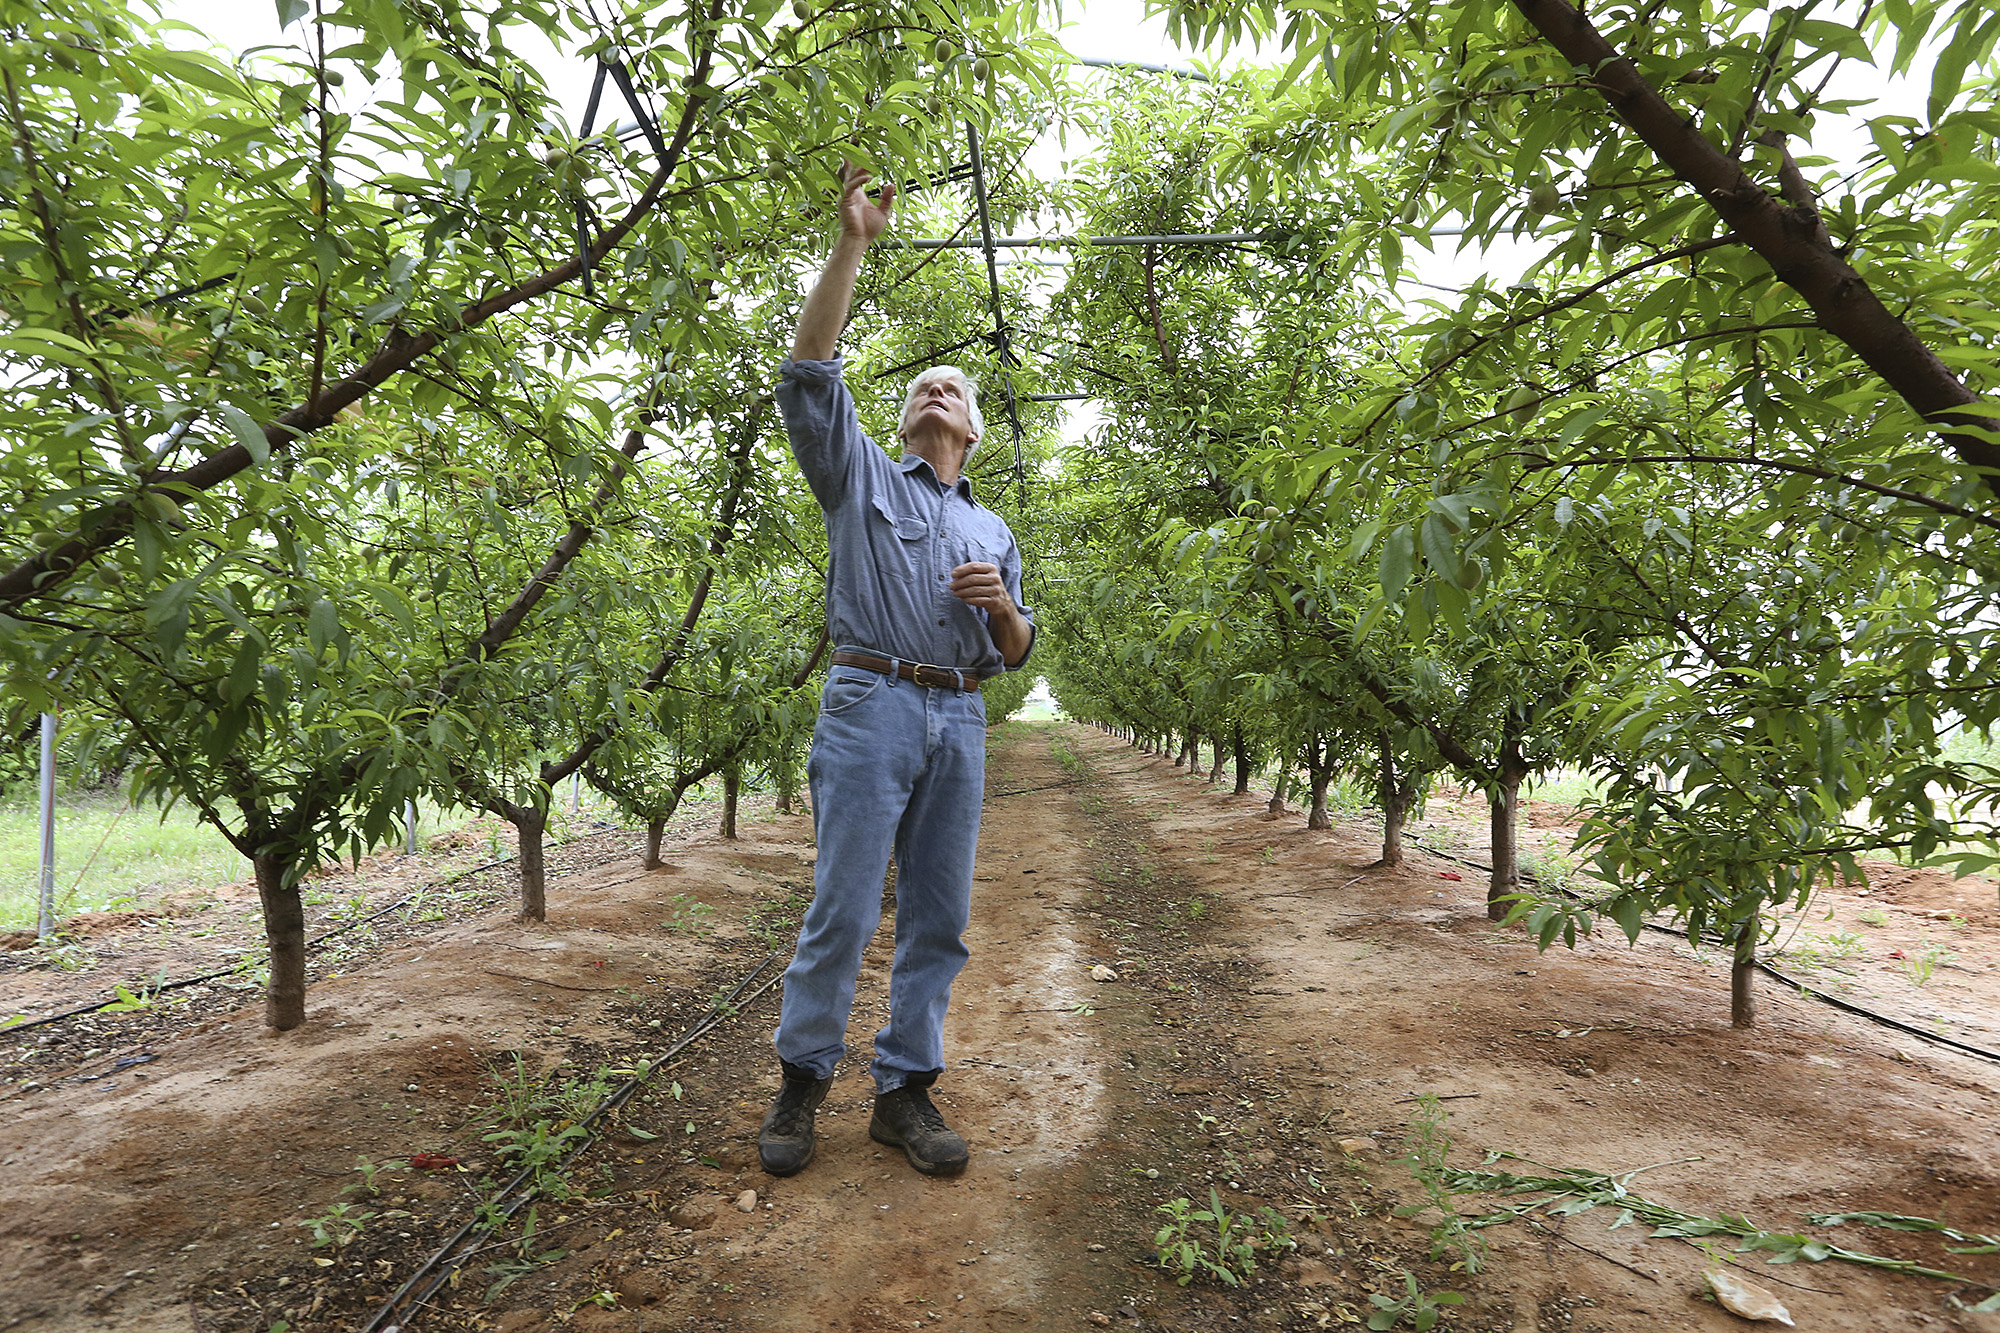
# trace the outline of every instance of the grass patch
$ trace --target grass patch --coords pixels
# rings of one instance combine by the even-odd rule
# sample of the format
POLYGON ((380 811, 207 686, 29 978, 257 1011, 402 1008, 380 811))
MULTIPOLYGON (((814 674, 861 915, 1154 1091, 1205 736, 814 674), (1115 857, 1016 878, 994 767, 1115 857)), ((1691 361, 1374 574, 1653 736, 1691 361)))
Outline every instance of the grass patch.
MULTIPOLYGON (((128 907, 170 888, 227 884, 249 877, 249 865, 215 829, 199 823, 191 810, 181 806, 162 817, 156 809, 130 807, 122 795, 90 794, 60 799, 56 809, 56 915, 128 907)), ((36 926, 40 863, 39 815, 35 806, 0 808, 0 929, 32 929, 36 926)))
POLYGON ((1533 776, 1524 782, 1522 793, 1524 798, 1576 806, 1602 797, 1605 787, 1601 780, 1589 774, 1571 770, 1560 770, 1537 778, 1533 776))
MULTIPOLYGON (((121 793, 86 793, 59 797, 56 810, 55 911, 58 921, 81 912, 115 910, 146 905, 173 890, 217 888, 252 878, 250 864, 213 828, 199 821, 191 806, 181 805, 163 815, 156 807, 132 807, 121 793)), ((34 930, 37 924, 40 865, 39 813, 33 803, 0 805, 0 930, 34 930)), ((589 831, 580 821, 614 814, 587 801, 580 815, 572 815, 566 790, 551 813, 552 841, 560 842, 589 831)), ((420 801, 418 823, 421 838, 467 825, 471 811, 444 812, 420 801)), ((305 889, 311 906, 332 899, 309 884, 305 889)), ((496 833, 485 850, 496 858, 507 853, 496 833)), ((400 845, 400 833, 391 838, 391 845, 400 845)))

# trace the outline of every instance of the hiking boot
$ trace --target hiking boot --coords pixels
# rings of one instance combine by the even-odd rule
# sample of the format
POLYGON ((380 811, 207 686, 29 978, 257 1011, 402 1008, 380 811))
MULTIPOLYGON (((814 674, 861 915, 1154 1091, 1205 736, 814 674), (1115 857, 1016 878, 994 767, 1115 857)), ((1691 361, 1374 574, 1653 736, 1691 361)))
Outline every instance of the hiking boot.
POLYGON ((870 1138, 882 1144, 901 1147, 912 1166, 927 1175, 954 1175, 964 1170, 970 1154, 962 1137, 950 1130, 927 1093, 935 1074, 914 1078, 899 1089, 877 1096, 869 1129, 870 1138))
POLYGON ((781 1062, 782 1080, 777 1097, 762 1123, 757 1141, 762 1169, 775 1176, 788 1177, 801 1171, 812 1161, 815 1150, 814 1115, 831 1086, 832 1078, 817 1078, 807 1069, 781 1062))

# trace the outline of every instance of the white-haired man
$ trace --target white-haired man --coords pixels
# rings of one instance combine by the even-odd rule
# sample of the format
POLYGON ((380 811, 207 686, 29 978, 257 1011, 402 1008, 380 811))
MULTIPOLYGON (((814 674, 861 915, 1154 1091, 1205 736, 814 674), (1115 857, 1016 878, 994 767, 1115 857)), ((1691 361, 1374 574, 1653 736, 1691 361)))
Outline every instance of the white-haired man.
POLYGON ((782 1083, 757 1140, 763 1168, 784 1177, 805 1168, 815 1152, 814 1116, 841 1057, 861 956, 879 924, 884 876, 892 850, 898 867, 889 1022, 875 1035, 873 1139, 903 1149, 912 1165, 925 1174, 956 1174, 968 1161, 966 1142, 946 1125, 927 1092, 944 1069, 942 1029, 952 983, 963 964, 984 772, 985 715, 979 680, 1021 665, 1032 647, 1034 623, 1021 602, 1021 555, 1004 521, 974 501, 962 469, 983 429, 974 386, 955 366, 926 370, 909 388, 899 428, 903 458, 894 461, 861 431, 836 351, 865 251, 887 224, 896 191, 885 183, 877 203, 866 197, 867 173, 850 170, 842 180, 839 240, 806 302, 777 393, 796 460, 824 511, 829 541, 827 618, 835 649, 808 762, 817 845, 814 897, 788 970, 776 1040, 782 1083))

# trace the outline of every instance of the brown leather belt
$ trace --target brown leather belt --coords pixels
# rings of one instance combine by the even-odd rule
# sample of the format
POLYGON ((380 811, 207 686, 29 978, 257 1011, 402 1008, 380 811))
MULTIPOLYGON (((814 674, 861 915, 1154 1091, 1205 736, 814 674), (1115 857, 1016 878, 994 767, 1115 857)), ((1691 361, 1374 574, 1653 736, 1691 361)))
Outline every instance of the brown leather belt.
POLYGON ((898 661, 870 654, 842 650, 834 653, 831 660, 836 665, 852 666, 883 673, 893 671, 902 679, 930 688, 949 688, 963 692, 977 692, 982 679, 973 673, 952 668, 898 661))

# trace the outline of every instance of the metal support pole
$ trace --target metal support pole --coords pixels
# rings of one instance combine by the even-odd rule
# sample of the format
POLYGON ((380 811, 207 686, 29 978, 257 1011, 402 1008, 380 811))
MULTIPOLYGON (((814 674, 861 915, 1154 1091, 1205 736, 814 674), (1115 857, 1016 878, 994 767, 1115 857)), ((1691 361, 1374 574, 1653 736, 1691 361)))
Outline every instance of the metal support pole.
POLYGON ((1014 391, 1008 369, 1017 363, 1010 344, 1009 331, 1002 306, 996 256, 978 133, 974 122, 967 121, 970 163, 983 245, 988 268, 990 307, 995 327, 995 344, 1006 413, 1013 433, 1014 455, 1013 479, 1016 486, 1016 503, 1024 505, 1026 501, 1021 428, 1014 391))
POLYGON ((418 849, 418 820, 417 807, 414 797, 406 798, 405 816, 406 822, 406 830, 404 855, 415 855, 418 849))
POLYGON ((46 940, 52 935, 54 927, 54 884, 55 862, 54 820, 56 715, 43 712, 40 721, 40 770, 39 774, 41 858, 38 903, 38 939, 46 940))

